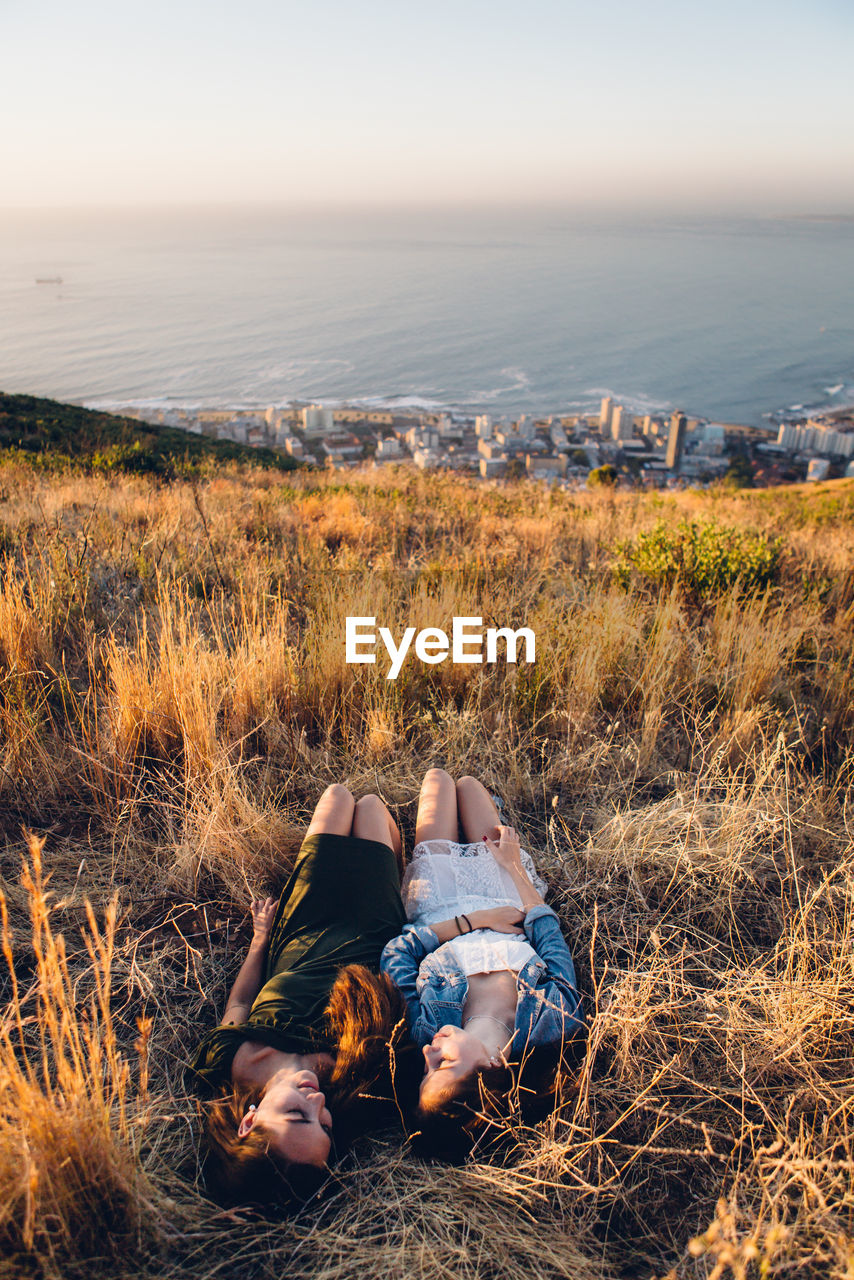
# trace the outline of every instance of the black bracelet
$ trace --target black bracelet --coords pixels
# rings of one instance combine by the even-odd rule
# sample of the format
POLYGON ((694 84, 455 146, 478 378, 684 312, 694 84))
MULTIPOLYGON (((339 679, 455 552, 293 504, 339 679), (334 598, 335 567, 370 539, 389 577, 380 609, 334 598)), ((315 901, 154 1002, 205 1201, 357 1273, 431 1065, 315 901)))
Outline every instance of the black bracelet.
POLYGON ((473 927, 469 918, 466 914, 462 914, 462 919, 465 920, 468 925, 468 929, 467 932, 473 932, 473 927))
POLYGON ((455 916, 454 918, 457 929, 459 935, 462 935, 464 931, 462 929, 459 916, 455 916))

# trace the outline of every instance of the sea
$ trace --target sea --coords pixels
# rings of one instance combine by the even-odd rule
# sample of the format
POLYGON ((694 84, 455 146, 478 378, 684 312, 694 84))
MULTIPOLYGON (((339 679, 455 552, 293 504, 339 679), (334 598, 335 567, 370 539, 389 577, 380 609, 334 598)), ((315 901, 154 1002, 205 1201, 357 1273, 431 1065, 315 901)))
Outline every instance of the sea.
POLYGON ((0 213, 0 390, 59 398, 101 408, 245 407, 302 402, 530 415, 591 413, 608 394, 636 413, 682 411, 717 421, 772 426, 778 418, 854 405, 854 217, 599 213, 560 209, 306 210, 233 207, 0 213))

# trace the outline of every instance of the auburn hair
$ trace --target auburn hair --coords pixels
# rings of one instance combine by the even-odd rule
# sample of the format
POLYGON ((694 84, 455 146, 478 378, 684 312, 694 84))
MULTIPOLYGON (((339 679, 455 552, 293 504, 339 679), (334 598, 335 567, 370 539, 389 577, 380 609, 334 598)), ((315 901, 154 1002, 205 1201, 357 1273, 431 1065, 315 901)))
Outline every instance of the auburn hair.
POLYGON ((267 1204, 275 1203, 283 1207, 296 1206, 311 1198, 326 1178, 327 1168, 289 1161, 271 1147, 261 1125, 256 1125, 243 1137, 238 1137, 238 1128, 253 1096, 251 1090, 224 1090, 215 1100, 204 1105, 204 1148, 203 1171, 207 1190, 222 1204, 246 1203, 267 1204))
MULTIPOLYGON (((324 1090, 328 1107, 333 1116, 333 1149, 338 1156, 363 1132, 386 1126, 400 1111, 397 1093, 411 1083, 412 1054, 406 1039, 406 1004, 396 985, 385 975, 376 974, 363 965, 348 965, 337 974, 323 1017, 330 1041, 335 1047, 335 1066, 324 1090)), ((294 1164, 270 1148, 262 1128, 256 1125, 243 1137, 238 1137, 238 1127, 250 1103, 259 1101, 263 1093, 225 1087, 212 1102, 202 1103, 205 1157, 203 1166, 206 1185, 214 1196, 225 1203, 245 1202, 291 1204, 309 1199, 326 1177, 327 1169, 294 1164)))

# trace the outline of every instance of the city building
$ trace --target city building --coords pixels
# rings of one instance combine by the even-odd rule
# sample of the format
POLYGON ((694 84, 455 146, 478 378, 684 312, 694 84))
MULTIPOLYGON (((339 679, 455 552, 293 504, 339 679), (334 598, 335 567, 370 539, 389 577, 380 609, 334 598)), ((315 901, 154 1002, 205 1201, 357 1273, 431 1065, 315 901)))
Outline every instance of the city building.
POLYGON ((725 439, 725 432, 722 425, 710 423, 699 426, 693 435, 701 445, 704 453, 710 456, 720 456, 724 453, 725 439))
POLYGON ((806 477, 807 482, 816 482, 821 481, 827 478, 830 468, 830 461, 825 458, 814 458, 809 461, 806 477))
POLYGON ((437 449, 424 447, 418 447, 413 454, 413 461, 418 468, 423 470, 434 469, 439 465, 441 460, 440 455, 437 449))
POLYGON ((291 425, 295 424, 296 420, 296 413, 292 408, 272 405, 265 410, 264 418, 268 426, 274 430, 276 430, 284 424, 291 425))
POLYGON ((337 423, 382 426, 390 428, 394 425, 394 415, 389 411, 370 411, 362 409, 346 408, 334 410, 334 417, 337 423))
POLYGON ((792 452, 810 451, 820 455, 831 455, 843 457, 854 457, 854 433, 838 431, 832 422, 810 419, 804 425, 782 424, 778 429, 777 444, 792 452))
POLYGON ((217 439, 226 440, 230 440, 239 443, 246 443, 247 437, 247 425, 236 419, 232 418, 226 421, 217 423, 216 428, 217 439))
POLYGON ((611 428, 611 423, 613 408, 613 401, 611 397, 607 396, 602 399, 600 408, 599 421, 599 429, 603 435, 608 434, 611 428))
POLYGON ((434 427, 415 426, 406 432, 405 440, 409 448, 413 451, 418 448, 437 449, 439 445, 439 431, 434 427))
POLYGON ((448 415, 440 415, 436 423, 435 428, 439 439, 444 442, 457 441, 461 441, 463 437, 463 429, 461 425, 457 423, 448 415))
POLYGON ((333 413, 331 409, 318 405, 311 405, 302 409, 302 426, 306 435, 320 435, 334 432, 333 413))
POLYGON ((529 477, 534 479, 562 477, 566 475, 567 465, 567 459, 565 455, 553 456, 541 456, 529 454, 526 457, 526 472, 529 477))
POLYGON ((622 405, 617 405, 612 408, 611 419, 611 435, 613 440, 618 441, 629 440, 633 437, 634 416, 622 405))
POLYGON ((322 452, 335 460, 342 459, 353 459, 362 457, 363 449, 361 442, 351 433, 340 432, 328 436, 321 441, 322 452))
POLYGON ((668 469, 673 470, 678 469, 683 453, 686 430, 686 416, 678 410, 671 414, 667 445, 666 464, 668 469))
POLYGON ((488 440, 492 438, 493 432, 493 424, 491 416, 487 414, 476 415, 475 422, 475 433, 479 439, 488 440))

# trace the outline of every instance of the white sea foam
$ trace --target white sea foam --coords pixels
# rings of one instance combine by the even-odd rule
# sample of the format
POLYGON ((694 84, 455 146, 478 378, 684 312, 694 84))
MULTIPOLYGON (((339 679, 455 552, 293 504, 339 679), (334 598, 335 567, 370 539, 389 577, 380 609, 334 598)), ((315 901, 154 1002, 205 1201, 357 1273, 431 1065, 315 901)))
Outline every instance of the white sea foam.
POLYGON ((819 416, 824 413, 837 412, 846 409, 854 408, 854 382, 843 382, 821 388, 831 401, 816 400, 811 402, 800 402, 776 409, 761 416, 779 420, 797 416, 814 415, 819 416))
POLYGON ((500 368, 500 373, 508 379, 507 383, 492 388, 473 391, 465 397, 466 403, 482 404, 491 403, 502 397, 518 391, 529 391, 531 386, 531 379, 524 369, 511 366, 500 368))
POLYGON ((421 410, 427 412, 440 412, 451 407, 443 402, 416 395, 404 395, 392 396, 370 395, 368 396, 356 396, 352 400, 348 399, 346 403, 355 407, 381 411, 383 410, 406 409, 421 410))
POLYGON ((622 393, 608 387, 594 387, 585 389, 584 395, 591 397, 591 405, 598 407, 599 402, 606 397, 610 397, 615 404, 623 404, 635 414, 652 414, 669 412, 673 406, 671 402, 649 397, 637 392, 629 393, 622 393))

